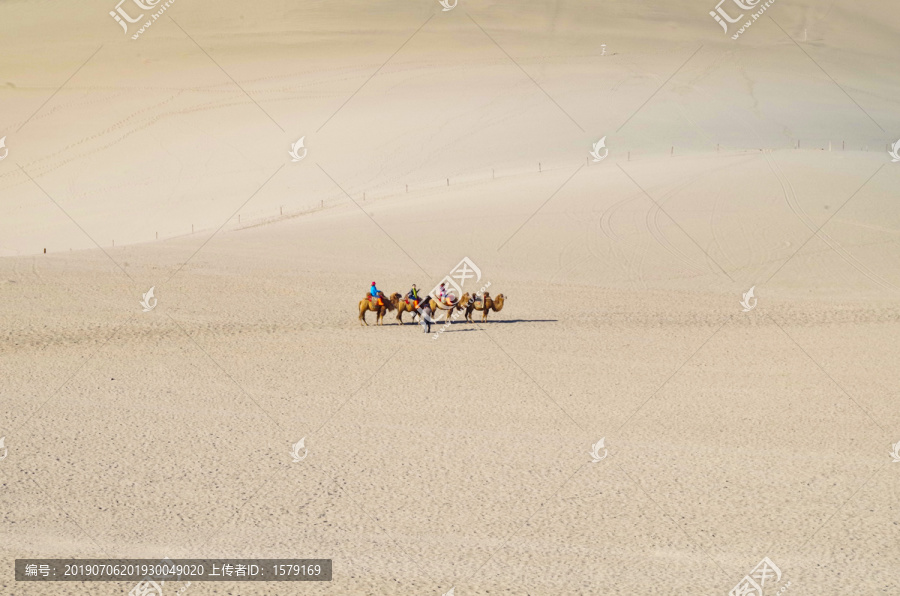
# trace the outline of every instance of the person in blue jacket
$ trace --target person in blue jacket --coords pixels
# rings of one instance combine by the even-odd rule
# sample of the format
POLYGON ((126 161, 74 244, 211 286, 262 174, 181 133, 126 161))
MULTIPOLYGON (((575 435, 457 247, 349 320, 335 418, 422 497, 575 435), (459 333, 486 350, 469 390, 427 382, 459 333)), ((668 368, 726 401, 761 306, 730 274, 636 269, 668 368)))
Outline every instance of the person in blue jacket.
POLYGON ((376 302, 379 306, 383 306, 382 296, 382 292, 376 288, 376 282, 373 281, 371 284, 370 291, 371 301, 376 302))

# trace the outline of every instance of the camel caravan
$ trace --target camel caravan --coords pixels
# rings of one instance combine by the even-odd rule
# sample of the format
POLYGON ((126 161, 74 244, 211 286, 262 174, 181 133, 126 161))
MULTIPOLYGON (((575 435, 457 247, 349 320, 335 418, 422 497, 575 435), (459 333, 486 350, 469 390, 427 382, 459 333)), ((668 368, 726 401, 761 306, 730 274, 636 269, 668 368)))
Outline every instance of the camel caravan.
POLYGON ((437 298, 430 295, 421 296, 414 284, 405 299, 401 293, 396 292, 387 297, 379 290, 373 281, 369 293, 359 303, 359 320, 362 325, 369 326, 365 316, 369 312, 376 312, 376 325, 383 325, 384 314, 397 311, 397 323, 403 325, 403 313, 410 313, 413 323, 418 316, 426 332, 430 332, 430 325, 434 322, 433 315, 439 311, 445 311, 447 324, 451 323, 451 315, 459 311, 464 311, 466 321, 474 323, 472 315, 475 311, 481 312, 481 322, 486 322, 490 311, 498 312, 502 310, 506 298, 502 293, 493 298, 486 290, 482 295, 470 295, 467 291, 457 300, 451 290, 446 290, 443 283, 437 291, 437 298))

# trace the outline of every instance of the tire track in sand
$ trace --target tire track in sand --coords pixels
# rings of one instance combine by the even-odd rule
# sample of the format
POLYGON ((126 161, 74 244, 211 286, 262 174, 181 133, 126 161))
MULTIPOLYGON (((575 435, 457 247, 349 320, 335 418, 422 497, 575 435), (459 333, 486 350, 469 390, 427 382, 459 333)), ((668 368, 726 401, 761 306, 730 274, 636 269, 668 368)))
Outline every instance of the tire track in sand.
MULTIPOLYGON (((718 274, 715 270, 709 267, 708 258, 704 255, 704 265, 698 263, 688 255, 676 247, 663 232, 659 220, 660 214, 664 214, 662 207, 665 201, 703 177, 707 176, 708 172, 703 172, 679 185, 652 203, 645 217, 645 221, 647 228, 654 240, 673 257, 695 273, 703 275, 710 273, 718 274)), ((665 215, 671 220, 671 216, 665 215)))
POLYGON ((817 231, 817 227, 813 225, 813 221, 805 212, 797 199, 795 191, 790 181, 784 173, 775 159, 771 156, 769 151, 763 151, 771 170, 781 185, 786 203, 798 219, 812 232, 821 239, 848 264, 871 281, 884 289, 896 291, 900 289, 869 269, 845 249, 835 240, 822 230, 817 231))

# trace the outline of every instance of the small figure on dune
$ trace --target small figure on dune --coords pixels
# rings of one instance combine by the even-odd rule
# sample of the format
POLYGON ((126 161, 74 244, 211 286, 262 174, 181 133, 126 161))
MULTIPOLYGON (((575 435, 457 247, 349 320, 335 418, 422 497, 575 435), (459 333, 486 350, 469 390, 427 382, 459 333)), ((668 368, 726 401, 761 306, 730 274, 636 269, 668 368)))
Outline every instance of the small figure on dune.
POLYGON ((376 288, 376 282, 373 281, 369 291, 371 301, 377 301, 377 306, 383 306, 383 299, 382 292, 376 288))
MULTIPOLYGON (((396 308, 396 304, 390 301, 385 302, 383 293, 377 289, 375 282, 372 282, 369 292, 365 298, 359 302, 359 319, 362 325, 369 326, 365 319, 366 312, 371 311, 376 312, 376 325, 383 325, 383 319, 385 312, 392 311, 396 308)), ((399 294, 396 294, 397 299, 399 302, 399 294)))
POLYGON ((452 306, 454 303, 456 298, 452 290, 446 288, 445 284, 441 283, 438 290, 438 297, 442 304, 449 306, 452 306))
POLYGON ((446 324, 450 324, 452 321, 451 315, 458 310, 463 310, 464 306, 469 300, 469 293, 464 293, 458 300, 452 293, 445 291, 445 297, 440 299, 440 291, 438 292, 439 300, 429 299, 423 301, 429 305, 433 313, 440 311, 446 312, 446 324))
MULTIPOLYGON (((414 322, 416 316, 419 316, 418 308, 421 298, 415 284, 413 284, 411 289, 404 300, 400 300, 400 294, 394 294, 399 298, 396 304, 398 312, 397 319, 399 324, 404 324, 402 319, 403 313, 408 312, 412 314, 414 322)), ((393 295, 391 298, 393 302, 393 295)))
POLYGON ((494 300, 488 292, 484 292, 483 297, 479 300, 475 297, 466 304, 466 320, 473 323, 472 314, 473 311, 481 311, 482 315, 482 322, 487 321, 488 313, 492 310, 496 312, 501 311, 504 305, 505 297, 503 294, 499 294, 494 300))
POLYGON ((426 301, 424 305, 419 309, 420 319, 419 323, 421 324, 425 333, 430 333, 430 327, 433 321, 432 317, 433 311, 431 306, 430 301, 426 301))
POLYGON ((415 284, 413 284, 412 287, 407 296, 407 304, 411 301, 413 302, 413 307, 417 310, 419 302, 419 297, 417 288, 415 284))

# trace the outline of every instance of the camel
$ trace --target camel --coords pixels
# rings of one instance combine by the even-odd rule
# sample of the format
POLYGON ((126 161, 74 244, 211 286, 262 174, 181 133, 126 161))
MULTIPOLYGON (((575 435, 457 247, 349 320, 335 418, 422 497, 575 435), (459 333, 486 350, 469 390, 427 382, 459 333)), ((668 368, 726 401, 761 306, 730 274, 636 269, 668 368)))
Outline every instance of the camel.
POLYGON ((365 315, 367 311, 372 311, 376 312, 376 325, 383 325, 383 319, 385 312, 392 311, 396 308, 393 302, 395 297, 399 300, 400 293, 396 293, 389 299, 385 297, 383 293, 378 294, 382 299, 383 305, 379 306, 373 302, 367 297, 359 302, 359 319, 362 325, 369 326, 365 319, 365 315))
POLYGON ((505 298, 504 294, 500 294, 494 299, 491 298, 489 293, 485 292, 480 304, 473 301, 466 306, 466 320, 470 322, 474 322, 471 315, 474 310, 478 310, 482 312, 482 323, 487 320, 488 314, 491 310, 498 312, 503 309, 505 298))
MULTIPOLYGON (((407 302, 399 293, 396 293, 391 296, 390 300, 398 311, 397 318, 399 324, 404 324, 402 318, 403 312, 410 312, 413 316, 413 321, 419 314, 412 301, 407 302)), ((421 309, 421 305, 426 303, 427 296, 419 301, 421 309)))
POLYGON ((447 312, 446 319, 447 323, 451 323, 451 316, 455 310, 463 310, 468 302, 470 297, 468 293, 464 293, 461 298, 452 305, 448 305, 440 303, 433 298, 429 297, 428 302, 432 312, 435 313, 439 311, 443 311, 447 312))

